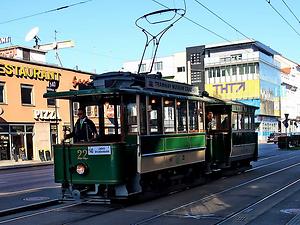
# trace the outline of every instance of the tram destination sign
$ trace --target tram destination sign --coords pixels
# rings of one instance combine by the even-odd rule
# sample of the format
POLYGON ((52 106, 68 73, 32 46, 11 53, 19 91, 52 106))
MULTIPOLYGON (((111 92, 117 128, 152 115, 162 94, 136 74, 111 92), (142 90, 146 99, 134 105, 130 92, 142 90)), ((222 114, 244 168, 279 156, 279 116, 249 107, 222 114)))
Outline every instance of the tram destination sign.
POLYGON ((146 81, 146 88, 149 88, 159 90, 169 91, 187 94, 197 95, 199 94, 199 90, 198 87, 186 84, 185 84, 174 82, 164 80, 160 80, 149 78, 147 78, 146 81))

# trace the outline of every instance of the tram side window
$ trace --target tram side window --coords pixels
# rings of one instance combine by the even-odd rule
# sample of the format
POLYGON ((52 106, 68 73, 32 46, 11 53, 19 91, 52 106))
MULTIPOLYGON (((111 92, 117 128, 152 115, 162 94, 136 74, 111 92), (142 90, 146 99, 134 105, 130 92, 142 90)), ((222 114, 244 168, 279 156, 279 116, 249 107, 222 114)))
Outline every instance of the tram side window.
POLYGON ((176 102, 177 112, 178 129, 178 132, 186 132, 187 130, 187 102, 182 100, 176 102))
POLYGON ((140 97, 140 130, 141 134, 147 134, 147 122, 146 111, 147 113, 146 108, 146 96, 142 95, 140 97))
POLYGON ((249 127, 251 127, 249 123, 249 115, 245 114, 247 115, 244 115, 244 129, 252 129, 249 127))
POLYGON ((239 113, 238 114, 238 129, 244 129, 244 115, 239 113))
POLYGON ((137 108, 136 103, 130 103, 128 104, 127 105, 127 119, 128 129, 128 133, 136 133, 137 131, 137 108))
POLYGON ((104 105, 104 131, 105 135, 115 134, 119 134, 121 133, 120 124, 120 105, 114 104, 116 105, 112 105, 108 102, 107 101, 104 105), (115 110, 116 112, 116 119, 115 116, 115 110))
POLYGON ((161 121, 162 111, 161 98, 157 97, 153 97, 149 99, 149 104, 148 108, 149 116, 149 123, 150 133, 162 133, 162 129, 161 125, 162 125, 161 121))
POLYGON ((175 132, 175 116, 174 103, 174 99, 164 99, 164 132, 175 132))
POLYGON ((199 130, 198 123, 198 102, 196 101, 189 101, 189 130, 193 132, 195 132, 199 130))
POLYGON ((232 114, 232 130, 237 130, 238 128, 238 114, 234 112, 232 114))
POLYGON ((220 120, 221 118, 220 124, 220 128, 223 130, 228 130, 229 128, 229 121, 228 114, 221 114, 220 120))

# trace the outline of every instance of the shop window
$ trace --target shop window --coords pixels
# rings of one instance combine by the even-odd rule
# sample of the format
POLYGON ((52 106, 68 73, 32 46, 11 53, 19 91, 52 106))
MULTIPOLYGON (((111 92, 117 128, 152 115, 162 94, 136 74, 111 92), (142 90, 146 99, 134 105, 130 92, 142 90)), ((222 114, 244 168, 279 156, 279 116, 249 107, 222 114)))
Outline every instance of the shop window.
POLYGON ((10 160, 10 150, 9 135, 7 134, 0 134, 0 160, 10 160))
POLYGON ((164 132, 168 133, 169 132, 175 132, 175 115, 174 104, 174 100, 168 99, 164 99, 164 132))
POLYGON ((31 85, 27 85, 21 84, 21 103, 27 105, 32 105, 33 103, 33 86, 31 85))
POLYGON ((9 132, 9 126, 7 125, 0 125, 0 132, 9 132))
POLYGON ((194 132, 198 131, 199 127, 198 129, 198 102, 196 101, 190 101, 189 104, 189 130, 193 132, 194 132))
POLYGON ((4 82, 0 82, 0 103, 5 103, 5 83, 4 82))
POLYGON ((187 130, 187 102, 183 100, 179 100, 176 102, 177 114, 178 128, 178 132, 186 132, 187 130))
POLYGON ((26 125, 26 132, 33 132, 33 125, 26 125))
MULTIPOLYGON (((55 106, 56 104, 56 99, 53 99, 47 98, 47 105, 50 106, 55 106)), ((47 88, 47 93, 52 92, 54 92, 54 90, 50 88, 47 88)))
POLYGON ((24 126, 22 125, 10 125, 10 132, 14 132, 19 133, 24 132, 24 126))

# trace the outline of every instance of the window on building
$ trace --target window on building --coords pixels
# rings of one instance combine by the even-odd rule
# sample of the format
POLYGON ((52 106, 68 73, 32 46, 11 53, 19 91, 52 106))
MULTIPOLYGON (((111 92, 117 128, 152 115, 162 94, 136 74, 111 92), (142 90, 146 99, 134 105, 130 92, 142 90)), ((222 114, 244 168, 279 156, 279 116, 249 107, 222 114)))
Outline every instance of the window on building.
POLYGON ((30 50, 28 49, 23 49, 23 59, 29 61, 30 61, 30 50))
POLYGON ((237 67, 236 66, 232 66, 232 75, 237 75, 237 67))
POLYGON ((22 104, 31 105, 33 104, 33 86, 31 85, 27 85, 21 84, 21 102, 22 104))
POLYGON ((243 65, 239 65, 239 73, 240 75, 244 75, 244 69, 243 65))
POLYGON ((177 67, 177 72, 185 72, 185 67, 177 67))
POLYGON ((0 82, 0 103, 5 103, 5 83, 4 82, 0 82))
POLYGON ((159 71, 163 69, 163 62, 161 61, 159 62, 155 62, 154 65, 154 70, 159 71))
POLYGON ((255 64, 249 64, 250 72, 252 74, 256 73, 255 72, 255 64))
POLYGON ((141 72, 145 72, 146 70, 146 64, 141 64, 140 71, 141 72))
POLYGON ((244 66, 245 74, 249 74, 249 67, 246 63, 244 66))
POLYGON ((217 69, 216 67, 216 76, 219 77, 221 76, 220 70, 219 66, 217 69))
MULTIPOLYGON (((51 99, 47 98, 47 105, 50 106, 55 106, 56 103, 56 99, 51 99)), ((50 88, 47 88, 47 93, 52 92, 54 92, 54 90, 50 88)))
POLYGON ((221 67, 221 76, 225 76, 225 67, 221 67))

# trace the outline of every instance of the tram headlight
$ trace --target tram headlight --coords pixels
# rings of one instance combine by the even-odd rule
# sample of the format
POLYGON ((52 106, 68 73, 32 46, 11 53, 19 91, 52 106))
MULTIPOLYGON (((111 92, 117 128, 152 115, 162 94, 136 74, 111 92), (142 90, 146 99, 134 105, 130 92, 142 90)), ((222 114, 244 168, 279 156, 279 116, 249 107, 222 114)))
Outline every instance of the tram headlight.
POLYGON ((76 172, 80 175, 85 175, 87 173, 88 169, 86 165, 82 163, 80 163, 76 165, 76 172))

